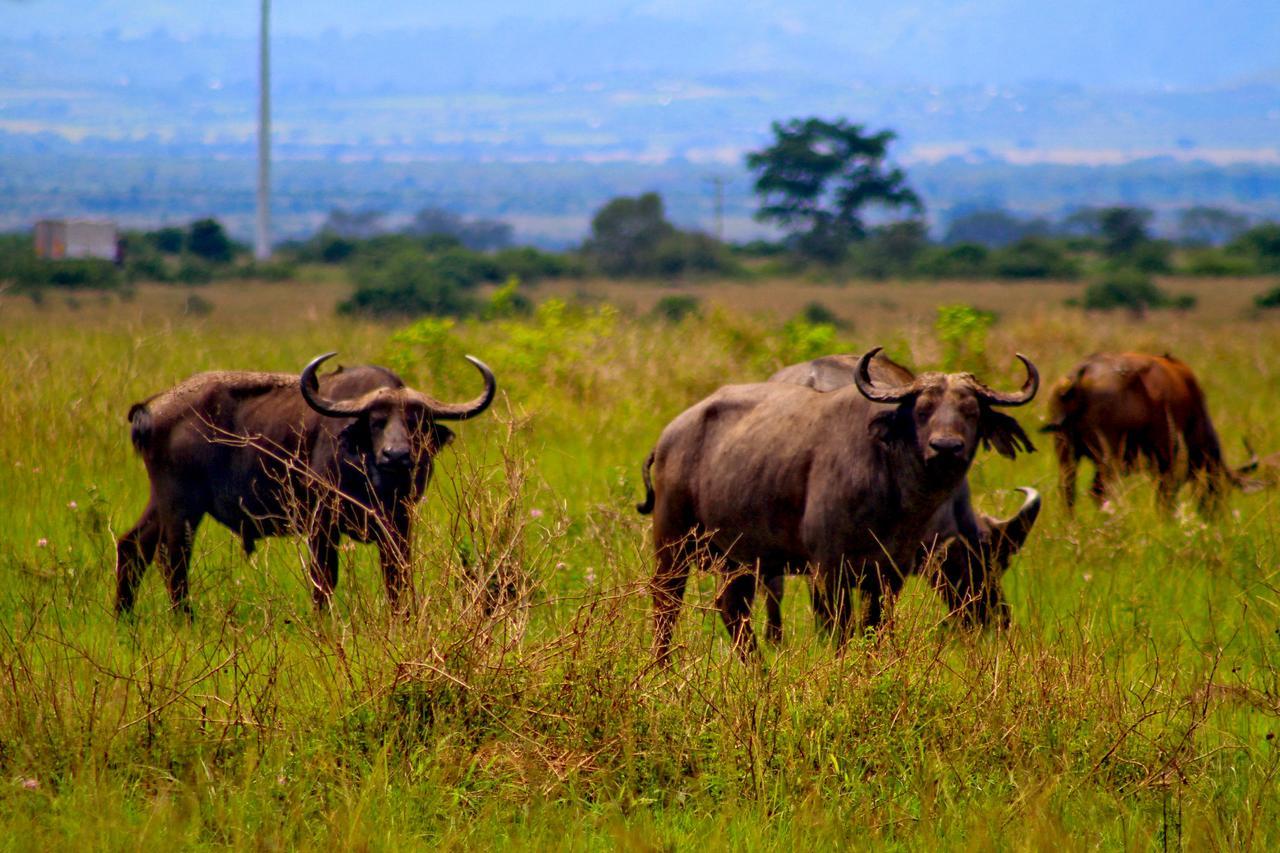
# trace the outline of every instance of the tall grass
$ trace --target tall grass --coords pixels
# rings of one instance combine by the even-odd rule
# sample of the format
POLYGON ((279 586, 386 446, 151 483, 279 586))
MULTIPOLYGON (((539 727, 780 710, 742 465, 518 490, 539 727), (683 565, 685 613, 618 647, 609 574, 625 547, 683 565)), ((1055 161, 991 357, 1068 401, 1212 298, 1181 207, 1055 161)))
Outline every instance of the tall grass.
MULTIPOLYGON (((689 591, 672 669, 651 666, 646 581, 652 567, 646 520, 634 513, 640 463, 668 419, 721 383, 758 380, 787 362, 815 355, 796 325, 713 307, 673 325, 604 307, 543 306, 529 319, 391 328, 332 317, 332 287, 267 291, 213 287, 208 317, 183 316, 179 296, 143 290, 134 302, 83 309, 0 300, 0 686, 0 847, 254 846, 785 847, 807 844, 904 847, 1170 846, 1274 849, 1280 842, 1276 731, 1280 726, 1280 517, 1273 493, 1232 497, 1220 519, 1157 515, 1150 482, 1131 478, 1109 513, 1085 506, 1071 519, 1054 498, 1050 453, 1010 461, 983 455, 972 473, 980 506, 994 512, 1017 505, 1012 486, 1031 483, 1046 492, 1046 512, 1006 579, 1015 626, 1003 634, 955 630, 924 583, 910 581, 893 632, 837 651, 815 634, 804 594, 787 597, 788 641, 753 667, 739 664, 711 607, 715 578, 701 576, 689 591), (246 559, 230 534, 210 523, 200 530, 192 572, 194 623, 171 617, 157 572, 144 580, 136 621, 119 625, 112 616, 113 535, 130 526, 146 500, 146 476, 129 449, 124 415, 130 403, 200 369, 298 370, 313 354, 337 348, 345 360, 395 365, 411 384, 443 398, 471 396, 476 378, 460 356, 471 351, 493 365, 503 393, 489 415, 459 426, 415 522, 415 611, 405 622, 388 613, 372 548, 346 545, 333 614, 312 612, 302 542, 277 538, 246 559), (495 610, 486 591, 509 590, 495 610)), ((985 376, 998 386, 1020 381, 1012 351, 1027 352, 1050 380, 1097 348, 1169 349, 1199 370, 1226 447, 1280 448, 1273 402, 1280 390, 1280 342, 1273 322, 1243 319, 1202 294, 1200 310, 1142 322, 1077 314, 1019 293, 988 334, 985 376)), ((915 367, 939 367, 947 357, 931 328, 936 304, 966 301, 953 287, 876 287, 824 293, 854 324, 822 344, 857 350, 879 343, 915 367)), ((710 292, 768 305, 768 291, 743 287, 710 292)), ((1040 404, 1019 416, 1035 428, 1040 404)))

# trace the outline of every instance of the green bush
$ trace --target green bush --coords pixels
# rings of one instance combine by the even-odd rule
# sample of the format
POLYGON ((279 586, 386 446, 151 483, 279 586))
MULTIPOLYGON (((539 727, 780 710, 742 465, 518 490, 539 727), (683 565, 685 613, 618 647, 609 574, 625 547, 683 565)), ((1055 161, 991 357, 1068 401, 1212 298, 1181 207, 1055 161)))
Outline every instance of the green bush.
POLYGON ((185 257, 172 277, 172 281, 182 284, 193 285, 206 284, 213 280, 213 270, 211 265, 194 257, 185 257))
POLYGON ((915 265, 917 272, 924 276, 936 278, 975 278, 982 277, 992 274, 989 264, 991 253, 985 246, 975 243, 959 243, 951 246, 931 246, 923 250, 915 265))
POLYGON ((338 306, 341 313, 377 316, 420 315, 464 316, 474 313, 478 307, 477 300, 463 291, 477 283, 461 274, 463 267, 456 263, 439 264, 419 249, 405 249, 380 263, 359 263, 352 272, 357 286, 352 296, 338 306))
POLYGON ((1166 308, 1185 310, 1195 307, 1195 297, 1189 294, 1170 296, 1141 271, 1128 269, 1116 271, 1107 277, 1090 285, 1086 290, 1081 304, 1088 310, 1103 310, 1126 309, 1140 315, 1149 309, 1166 308))
POLYGON ((1254 302, 1257 308, 1262 309, 1267 309, 1280 308, 1280 286, 1276 286, 1261 294, 1255 296, 1254 302))
POLYGON ((578 276, 582 273, 581 264, 567 255, 543 251, 533 247, 524 246, 507 248, 497 251, 491 258, 505 276, 518 276, 522 282, 531 283, 541 279, 578 276))
POLYGON ((986 367, 985 357, 988 331, 997 318, 995 313, 964 304, 938 306, 935 324, 935 331, 943 346, 943 367, 951 372, 964 367, 974 370, 980 370, 986 367))
POLYGON ((169 267, 164 258, 156 254, 148 253, 135 255, 129 252, 126 256, 125 269, 125 277, 132 282, 142 281, 165 282, 171 280, 171 275, 169 267))
POLYGON ((198 294, 189 294, 184 301, 183 308, 183 314, 190 316, 199 317, 208 316, 214 309, 213 303, 198 294))
POLYGON ((810 301, 802 310, 800 317, 810 324, 828 324, 840 328, 848 326, 834 311, 820 301, 810 301))
POLYGON ((1227 245, 1227 251, 1232 254, 1250 259, 1260 272, 1280 272, 1280 223, 1267 223, 1248 230, 1227 245))
POLYGON ((1079 274, 1079 267, 1060 243, 1042 238, 1027 238, 991 253, 991 271, 994 276, 1005 278, 1076 278, 1079 274))
POLYGON ((234 245, 219 222, 211 217, 194 221, 189 227, 186 242, 188 251, 200 258, 211 263, 225 263, 231 261, 234 251, 234 245))
POLYGON ((239 266, 234 272, 237 277, 245 279, 257 279, 274 282, 294 280, 297 274, 297 265, 290 260, 279 258, 264 262, 259 262, 251 260, 239 266))
POLYGON ((166 254, 178 254, 182 252, 186 238, 182 229, 175 227, 166 227, 144 234, 146 242, 157 251, 166 254))
POLYGON ((1218 248, 1204 248, 1187 252, 1182 271, 1188 274, 1204 276, 1245 276, 1258 273, 1257 263, 1250 257, 1234 253, 1218 248))
POLYGON ((701 300, 695 296, 682 294, 663 296, 655 305, 652 311, 654 316, 670 323, 678 323, 689 317, 695 317, 700 314, 701 300))

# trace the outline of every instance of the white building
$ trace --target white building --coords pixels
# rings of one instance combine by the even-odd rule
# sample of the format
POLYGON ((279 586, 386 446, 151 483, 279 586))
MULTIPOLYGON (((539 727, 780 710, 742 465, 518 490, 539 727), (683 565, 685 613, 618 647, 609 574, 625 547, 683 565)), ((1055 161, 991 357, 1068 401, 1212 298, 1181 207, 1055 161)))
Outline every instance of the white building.
POLYGON ((53 259, 76 258, 98 258, 114 261, 118 260, 118 233, 114 223, 84 220, 42 220, 36 223, 34 231, 35 250, 38 257, 53 259))

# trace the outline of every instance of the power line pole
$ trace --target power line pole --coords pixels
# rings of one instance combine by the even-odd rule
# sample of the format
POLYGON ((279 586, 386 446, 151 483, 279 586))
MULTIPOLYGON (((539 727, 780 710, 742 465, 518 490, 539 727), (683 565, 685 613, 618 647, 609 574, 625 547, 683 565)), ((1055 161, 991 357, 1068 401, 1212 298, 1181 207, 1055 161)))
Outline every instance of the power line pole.
POLYGON ((270 218, 270 99, 269 36, 269 0, 261 0, 259 68, 258 164, 255 248, 255 259, 268 260, 271 254, 270 218))
POLYGON ((714 193, 714 211, 716 239, 720 242, 724 242, 724 188, 730 179, 724 176, 716 175, 706 179, 713 185, 714 193))

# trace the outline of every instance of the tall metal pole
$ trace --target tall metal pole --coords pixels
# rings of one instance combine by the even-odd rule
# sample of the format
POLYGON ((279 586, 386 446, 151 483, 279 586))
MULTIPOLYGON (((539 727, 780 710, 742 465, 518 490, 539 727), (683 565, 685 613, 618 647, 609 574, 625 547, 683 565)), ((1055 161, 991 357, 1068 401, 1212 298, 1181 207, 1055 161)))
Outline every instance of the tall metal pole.
POLYGON ((270 220, 270 101, 269 36, 269 0, 261 0, 259 71, 258 163, 255 248, 255 258, 259 260, 269 260, 271 253, 270 220))
POLYGON ((724 192, 725 186, 729 179, 724 176, 716 176, 706 178, 714 187, 714 212, 716 237, 719 242, 723 242, 725 237, 724 230, 724 192))

